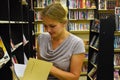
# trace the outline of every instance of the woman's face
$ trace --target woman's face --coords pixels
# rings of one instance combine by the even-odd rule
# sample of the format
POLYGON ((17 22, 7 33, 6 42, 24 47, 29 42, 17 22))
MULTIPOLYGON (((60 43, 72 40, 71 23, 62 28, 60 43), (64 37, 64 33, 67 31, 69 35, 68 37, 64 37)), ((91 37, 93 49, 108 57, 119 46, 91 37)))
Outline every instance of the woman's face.
POLYGON ((47 17, 44 17, 43 20, 43 22, 45 30, 46 31, 51 35, 51 38, 58 38, 61 34, 62 36, 62 34, 65 29, 65 24, 63 23, 61 23, 57 21, 47 17))

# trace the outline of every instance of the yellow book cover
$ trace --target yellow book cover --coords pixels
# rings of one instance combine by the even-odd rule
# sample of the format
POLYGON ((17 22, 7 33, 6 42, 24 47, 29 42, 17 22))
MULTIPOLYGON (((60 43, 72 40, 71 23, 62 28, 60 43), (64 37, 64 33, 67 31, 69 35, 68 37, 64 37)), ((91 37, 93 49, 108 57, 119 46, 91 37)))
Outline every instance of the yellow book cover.
POLYGON ((4 66, 2 65, 4 65, 10 60, 10 56, 9 56, 5 46, 2 40, 1 35, 0 38, 0 68, 4 66))
POLYGON ((22 80, 47 80, 50 70, 52 66, 52 63, 50 62, 48 62, 36 59, 32 58, 31 57, 28 61, 24 74, 22 80))

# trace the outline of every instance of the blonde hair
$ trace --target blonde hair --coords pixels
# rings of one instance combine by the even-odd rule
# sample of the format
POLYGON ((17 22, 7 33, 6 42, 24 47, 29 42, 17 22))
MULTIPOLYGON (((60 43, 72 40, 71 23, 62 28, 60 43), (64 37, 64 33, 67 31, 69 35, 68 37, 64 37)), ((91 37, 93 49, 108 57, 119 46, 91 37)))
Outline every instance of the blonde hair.
POLYGON ((66 22, 68 19, 67 18, 68 10, 66 6, 64 6, 60 3, 54 3, 52 4, 51 4, 47 6, 42 10, 40 16, 41 14, 42 19, 44 17, 48 17, 62 23, 66 22))

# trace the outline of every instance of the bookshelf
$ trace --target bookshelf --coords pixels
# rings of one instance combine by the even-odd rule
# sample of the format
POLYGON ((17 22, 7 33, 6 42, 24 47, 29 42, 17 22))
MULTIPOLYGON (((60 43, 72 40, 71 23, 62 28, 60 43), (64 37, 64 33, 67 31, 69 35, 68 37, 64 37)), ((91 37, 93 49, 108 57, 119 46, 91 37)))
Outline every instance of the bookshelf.
POLYGON ((8 79, 13 80, 12 72, 10 68, 12 65, 12 64, 16 63, 25 64, 24 59, 24 52, 26 55, 27 59, 29 59, 29 57, 34 57, 34 55, 33 51, 34 51, 33 47, 35 43, 34 42, 34 35, 31 33, 34 32, 33 26, 34 27, 33 20, 31 19, 34 19, 33 15, 33 10, 31 8, 31 4, 30 4, 32 0, 31 1, 27 1, 23 3, 25 4, 21 3, 24 1, 22 0, 4 0, 6 1, 2 1, 0 4, 1 11, 0 16, 0 36, 10 57, 9 63, 8 61, 1 69, 0 67, 0 76, 1 74, 0 80, 6 80, 8 79))
POLYGON ((119 26, 120 28, 119 23, 119 17, 120 11, 119 13, 120 7, 115 7, 115 25, 116 23, 114 34, 114 62, 113 60, 114 64, 114 74, 113 72, 114 76, 114 79, 117 80, 115 79, 120 79, 120 72, 119 74, 120 70, 120 66, 119 62, 120 54, 119 55, 120 51, 119 47, 120 48, 119 46, 120 46, 119 44, 120 42, 120 31, 119 26))
POLYGON ((87 80, 113 80, 114 74, 113 76, 114 68, 113 62, 114 56, 114 31, 115 25, 114 21, 115 16, 111 16, 105 19, 99 19, 99 21, 97 20, 93 21, 92 24, 91 28, 90 29, 90 41, 89 45, 90 44, 89 48, 88 67, 88 75, 87 80))
POLYGON ((90 42, 89 51, 88 74, 87 80, 117 80, 117 79, 119 80, 119 70, 120 68, 118 62, 119 64, 119 53, 120 51, 118 47, 117 48, 119 41, 119 16, 114 14, 117 12, 116 7, 119 9, 119 1, 117 0, 98 0, 98 5, 97 14, 98 21, 97 19, 93 22, 94 26, 91 26, 90 31, 90 42), (98 46, 96 47, 95 45, 97 41, 98 42, 97 44, 98 46), (104 4, 104 9, 99 6, 103 5, 101 6, 103 7, 104 4), (94 74, 95 72, 95 76, 94 74), (97 40, 98 38, 98 41, 97 40), (108 39, 110 40, 107 40, 108 39))
MULTIPOLYGON (((116 0, 100 0, 96 1, 96 2, 98 6, 97 7, 96 13, 98 14, 94 22, 92 22, 90 30, 90 39, 89 54, 88 71, 88 80, 113 80, 114 76, 114 64, 113 66, 114 53, 115 49, 114 51, 114 33, 115 25, 115 21, 114 17, 115 19, 114 13, 115 15, 115 9, 114 9, 116 5, 116 0), (107 25, 108 27, 109 25, 109 31, 108 29, 107 25), (109 48, 109 51, 106 49, 109 48), (105 59, 106 57, 107 59, 107 60, 105 59), (95 72, 95 76, 94 74, 95 72), (108 39, 110 40, 107 40, 108 39), (94 69, 95 68, 97 69, 94 69)), ((115 32, 115 34, 120 34, 117 32, 115 32)))
MULTIPOLYGON (((114 9, 117 3, 116 0, 99 0, 95 2, 98 6, 97 5, 96 15, 97 13, 95 20, 90 24, 92 25, 90 29, 90 39, 89 46, 90 44, 89 48, 88 67, 88 75, 87 80, 113 80, 115 76, 114 75, 114 66, 113 62, 115 49, 114 51, 114 36, 115 22, 115 18, 114 13, 115 15, 115 9, 114 9), (109 29, 108 31, 108 27, 109 25, 109 29), (109 47, 109 51, 108 49, 109 47)), ((120 34, 117 32, 115 32, 115 34, 120 34)))
POLYGON ((69 20, 69 30, 68 28, 69 32, 70 32, 75 35, 83 39, 85 44, 86 54, 86 58, 83 64, 82 72, 80 78, 83 79, 83 77, 87 77, 88 61, 88 53, 89 47, 88 49, 89 41, 90 24, 92 20, 93 21, 95 17, 95 15, 96 5, 95 0, 79 0, 81 1, 75 0, 68 0, 68 6, 69 12, 68 16, 69 20))
MULTIPOLYGON (((8 28, 9 24, 9 12, 8 14, 9 10, 8 8, 9 4, 8 6, 8 0, 5 0, 1 2, 0 5, 1 12, 0 15, 0 35, 2 40, 9 55, 10 55, 11 50, 10 49, 10 42, 9 44, 10 40, 9 37, 10 39, 9 32, 9 26, 8 28)), ((9 60, 10 61, 6 63, 0 70, 0 75, 1 75, 0 79, 3 80, 12 79, 12 72, 9 67, 11 66, 11 61, 9 60)))
MULTIPOLYGON (((34 38, 32 32, 34 32, 33 28, 34 26, 32 22, 35 21, 30 18, 33 18, 34 20, 32 12, 30 5, 31 2, 29 1, 27 2, 26 0, 26 4, 22 4, 22 1, 15 1, 13 0, 13 3, 11 0, 9 4, 10 6, 10 21, 13 21, 13 23, 10 23, 10 34, 9 32, 10 36, 11 46, 11 51, 12 55, 16 56, 16 58, 18 62, 19 63, 23 64, 25 63, 24 61, 24 57, 26 56, 28 60, 29 58, 30 57, 34 57, 32 56, 36 53, 31 52, 33 51, 34 42, 32 42, 33 39, 31 38, 34 38), (16 12, 15 14, 16 10, 20 10, 17 13, 16 12), (15 47, 16 46, 18 47, 15 47), (12 50, 13 49, 15 50, 12 50)), ((13 56, 12 58, 14 58, 13 56)))
POLYGON ((120 0, 98 0, 97 4, 98 2, 98 18, 100 19, 104 19, 112 15, 114 15, 115 11, 115 7, 118 6, 120 6, 119 1, 120 0))

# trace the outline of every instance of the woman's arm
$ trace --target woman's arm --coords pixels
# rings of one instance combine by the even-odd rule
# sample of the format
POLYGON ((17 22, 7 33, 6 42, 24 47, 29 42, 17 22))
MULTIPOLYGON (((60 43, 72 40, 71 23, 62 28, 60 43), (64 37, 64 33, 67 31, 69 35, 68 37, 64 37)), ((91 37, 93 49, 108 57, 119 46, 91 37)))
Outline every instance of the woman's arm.
POLYGON ((53 66, 50 72, 50 74, 51 74, 61 80, 78 80, 80 76, 82 66, 85 56, 86 55, 82 53, 80 54, 74 54, 71 59, 70 70, 70 72, 67 72, 59 69, 53 66))
POLYGON ((40 59, 40 46, 37 42, 37 51, 36 55, 37 59, 40 59))

